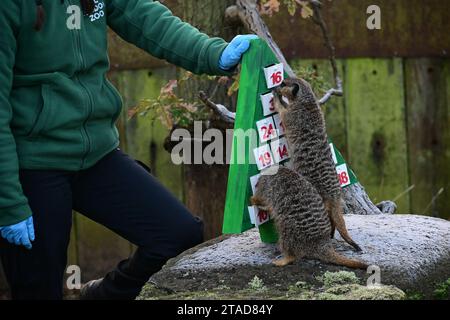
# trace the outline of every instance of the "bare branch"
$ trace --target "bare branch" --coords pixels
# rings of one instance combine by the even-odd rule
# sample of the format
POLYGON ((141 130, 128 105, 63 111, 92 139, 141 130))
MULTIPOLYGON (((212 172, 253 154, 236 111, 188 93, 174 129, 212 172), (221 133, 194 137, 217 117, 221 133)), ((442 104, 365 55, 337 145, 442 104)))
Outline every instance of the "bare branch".
POLYGON ((211 109, 220 119, 227 123, 234 124, 235 120, 236 114, 227 109, 225 106, 212 102, 206 94, 205 92, 201 91, 200 90, 199 95, 200 100, 204 103, 204 105, 211 109))
POLYGON ((329 89, 322 98, 318 100, 318 103, 321 105, 326 104, 332 96, 342 96, 343 94, 342 90, 331 88, 333 89, 329 89))
POLYGON ((331 63, 336 87, 329 90, 326 93, 319 101, 319 104, 324 104, 333 96, 343 96, 343 86, 339 74, 336 61, 335 47, 332 43, 327 27, 322 15, 321 10, 322 5, 320 1, 316 0, 311 0, 310 3, 312 5, 314 13, 313 17, 313 21, 319 26, 322 32, 325 41, 325 45, 328 49, 330 53, 330 57, 329 58, 331 63))
POLYGON ((438 197, 444 192, 444 188, 442 188, 437 192, 438 193, 434 195, 430 203, 427 205, 422 214, 425 215, 426 215, 427 212, 430 207, 433 206, 434 208, 435 204, 435 203, 438 197))

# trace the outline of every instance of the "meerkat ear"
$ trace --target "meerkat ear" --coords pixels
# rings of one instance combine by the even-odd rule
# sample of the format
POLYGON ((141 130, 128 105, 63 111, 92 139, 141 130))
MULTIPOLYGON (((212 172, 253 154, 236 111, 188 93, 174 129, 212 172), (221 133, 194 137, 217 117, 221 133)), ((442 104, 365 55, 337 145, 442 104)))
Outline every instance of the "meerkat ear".
POLYGON ((293 97, 297 96, 297 95, 300 90, 300 85, 296 83, 294 83, 293 86, 292 91, 292 95, 293 97))

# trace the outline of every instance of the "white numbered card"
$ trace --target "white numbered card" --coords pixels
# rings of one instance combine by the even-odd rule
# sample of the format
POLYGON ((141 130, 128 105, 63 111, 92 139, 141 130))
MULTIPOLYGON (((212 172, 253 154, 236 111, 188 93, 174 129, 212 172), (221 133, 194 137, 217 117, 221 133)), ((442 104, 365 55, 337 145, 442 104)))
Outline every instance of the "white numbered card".
POLYGON ((350 177, 346 163, 336 167, 336 169, 341 187, 343 187, 347 186, 351 184, 350 177))
POLYGON ((274 161, 273 156, 271 152, 270 148, 271 147, 267 144, 255 149, 254 150, 254 154, 255 160, 260 171, 273 165, 274 165, 274 161))
POLYGON ((285 127, 283 123, 282 124, 281 116, 279 114, 275 114, 273 117, 275 124, 275 126, 277 130, 278 135, 281 136, 285 135, 285 127))
POLYGON ((268 117, 261 120, 257 122, 256 123, 257 128, 261 144, 263 142, 265 142, 277 138, 277 134, 274 121, 272 117, 268 117))
POLYGON ((337 157, 335 152, 333 143, 330 143, 329 145, 331 150, 332 156, 334 163, 335 164, 339 163, 338 162, 337 157))
POLYGON ((264 117, 272 114, 276 112, 275 106, 274 103, 274 95, 271 93, 266 93, 268 94, 261 95, 261 99, 263 110, 264 117))
POLYGON ((250 181, 253 194, 255 194, 256 193, 256 189, 258 181, 261 175, 259 174, 251 177, 250 176, 250 181))
POLYGON ((256 221, 255 216, 256 218, 255 212, 255 208, 257 207, 252 206, 248 206, 249 217, 250 217, 251 224, 255 225, 256 223, 256 221))
POLYGON ((251 222, 253 218, 254 223, 252 222, 253 225, 259 226, 269 221, 270 219, 270 217, 268 213, 264 211, 259 209, 257 206, 252 206, 254 207, 249 207, 249 213, 251 222))
POLYGON ((282 63, 268 67, 264 68, 264 72, 268 89, 270 89, 279 86, 284 80, 284 67, 282 63))
POLYGON ((284 161, 285 160, 289 159, 289 150, 286 138, 281 138, 272 142, 271 143, 271 147, 274 158, 275 163, 279 163, 284 161))

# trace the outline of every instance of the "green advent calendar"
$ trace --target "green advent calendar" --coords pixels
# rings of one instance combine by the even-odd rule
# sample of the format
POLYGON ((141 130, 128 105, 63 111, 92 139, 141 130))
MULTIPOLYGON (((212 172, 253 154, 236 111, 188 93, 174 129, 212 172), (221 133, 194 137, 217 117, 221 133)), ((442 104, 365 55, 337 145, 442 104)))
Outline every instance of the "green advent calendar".
MULTIPOLYGON (((223 225, 223 234, 230 234, 241 233, 253 227, 258 226, 262 242, 274 243, 279 239, 273 222, 267 213, 250 205, 249 200, 255 191, 260 174, 265 170, 277 165, 285 165, 289 160, 289 147, 285 137, 284 128, 279 116, 274 109, 272 89, 280 85, 283 81, 286 75, 283 68, 265 41, 259 39, 251 41, 251 47, 243 57, 241 70, 237 108, 233 140, 223 225), (254 138, 242 139, 243 132, 249 133, 244 137, 251 137, 251 133, 254 132, 254 138)), ((330 146, 341 186, 346 187, 357 182, 356 176, 348 166, 339 152, 330 140, 330 146)))

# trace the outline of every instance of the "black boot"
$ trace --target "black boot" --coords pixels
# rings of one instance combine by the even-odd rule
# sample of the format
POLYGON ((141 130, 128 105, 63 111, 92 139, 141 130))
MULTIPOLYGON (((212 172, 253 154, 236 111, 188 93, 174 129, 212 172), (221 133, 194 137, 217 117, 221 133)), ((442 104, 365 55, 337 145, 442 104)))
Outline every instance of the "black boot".
POLYGON ((95 280, 92 280, 83 285, 80 291, 80 300, 97 300, 101 299, 95 294, 98 292, 98 288, 101 283, 103 280, 103 278, 95 280))
POLYGON ((90 281, 83 286, 80 292, 80 300, 134 300, 139 294, 142 288, 153 274, 160 270, 165 263, 167 259, 157 261, 154 259, 148 260, 139 248, 132 258, 120 262, 116 268, 101 279, 90 281))

